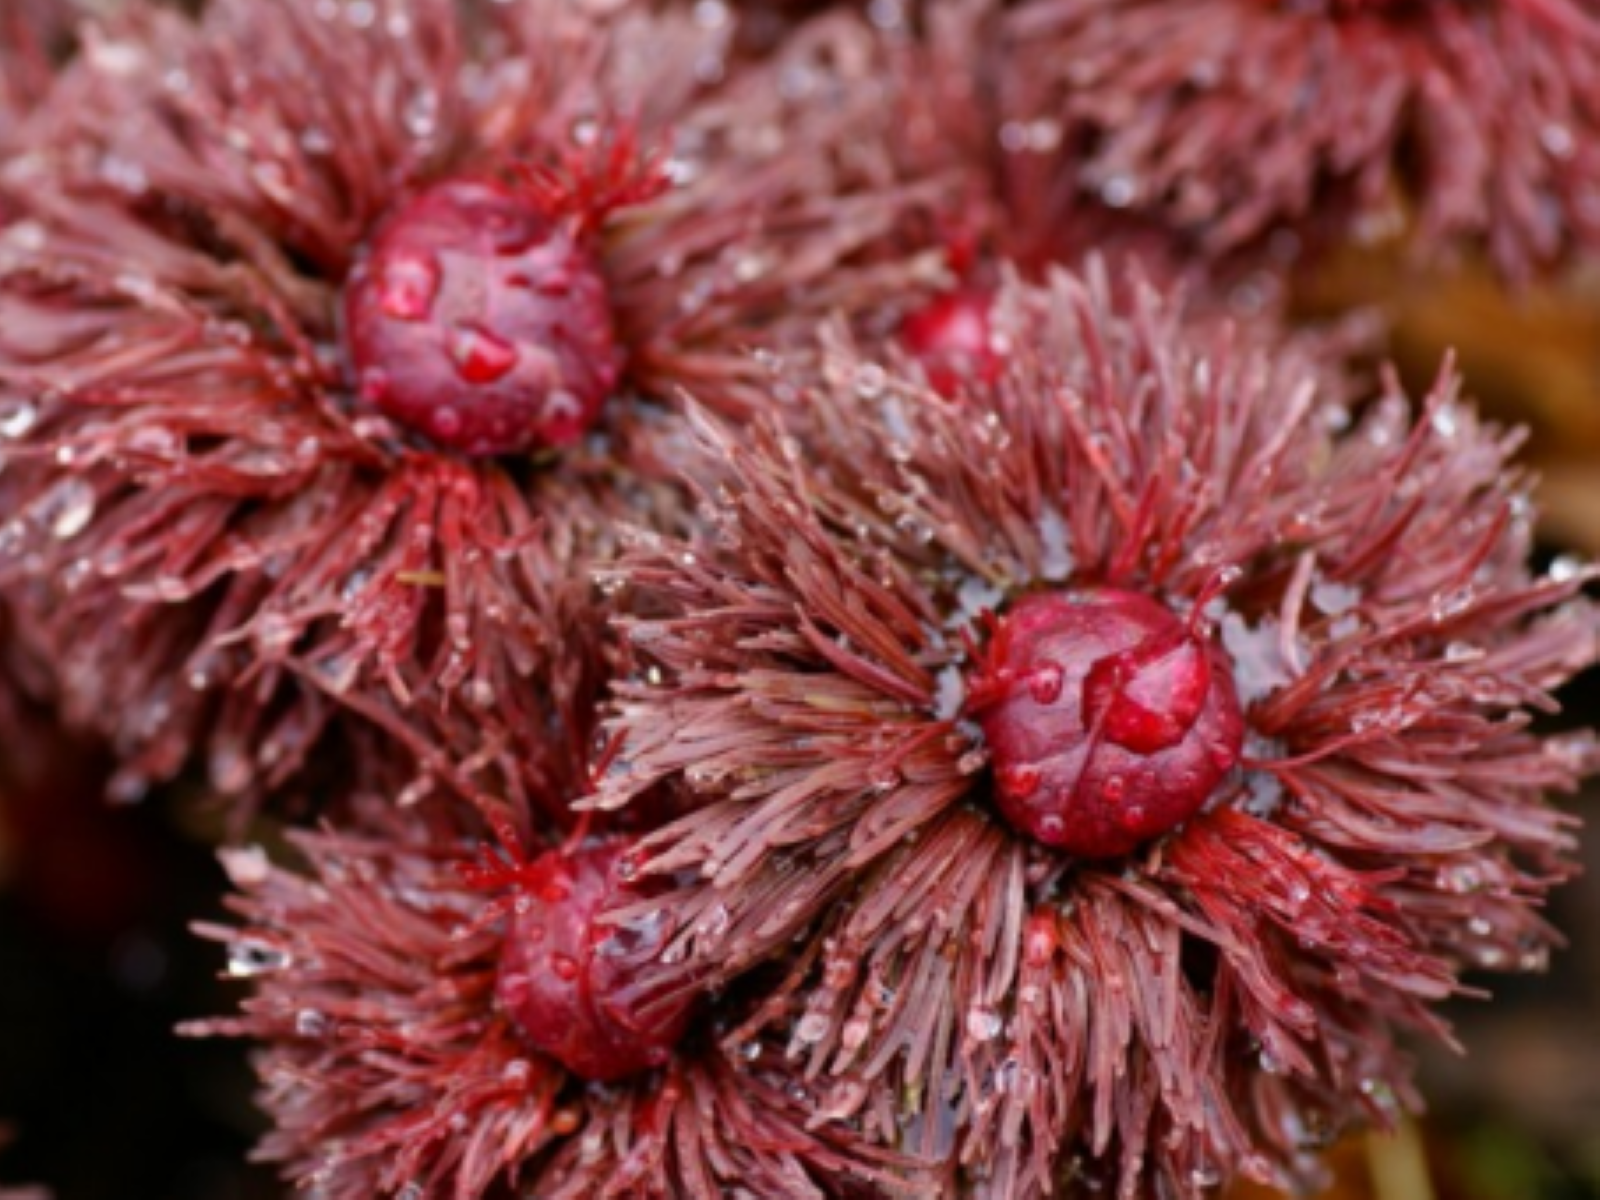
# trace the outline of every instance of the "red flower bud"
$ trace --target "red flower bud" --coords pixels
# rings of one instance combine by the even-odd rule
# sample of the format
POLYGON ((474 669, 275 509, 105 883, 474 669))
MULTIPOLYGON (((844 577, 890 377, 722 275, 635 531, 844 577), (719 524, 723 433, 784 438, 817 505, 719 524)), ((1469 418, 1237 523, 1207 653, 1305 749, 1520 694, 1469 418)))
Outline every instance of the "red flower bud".
POLYGON ((1003 359, 994 349, 991 327, 992 295, 985 291, 968 289, 940 296, 908 316, 901 325, 900 336, 905 346, 923 366, 932 387, 945 396, 956 394, 965 380, 991 384, 998 378, 1003 367, 1003 359))
POLYGON ((345 288, 345 321, 349 354, 364 401, 440 446, 474 455, 506 454, 571 443, 593 424, 620 374, 621 361, 604 280, 593 256, 565 223, 552 218, 535 199, 493 181, 457 179, 434 185, 406 201, 381 228, 345 288))
POLYGON ((1147 596, 1109 588, 1028 596, 997 622, 970 689, 971 705, 991 749, 999 807, 1011 824, 1039 841, 1087 857, 1118 856, 1171 829, 1199 810, 1240 756, 1243 720, 1228 659, 1196 629, 1147 596))
MULTIPOLYGON (((618 871, 628 849, 627 841, 614 840, 571 852, 549 851, 520 873, 514 921, 502 955, 497 992, 498 1001, 532 1045, 588 1080, 612 1080, 665 1064, 691 1017, 692 998, 662 1000, 646 1008, 645 999, 626 987, 632 976, 619 949, 624 945, 623 933, 595 921, 600 912, 615 907, 627 889, 618 871)), ((650 953, 659 947, 629 946, 626 953, 650 953)))

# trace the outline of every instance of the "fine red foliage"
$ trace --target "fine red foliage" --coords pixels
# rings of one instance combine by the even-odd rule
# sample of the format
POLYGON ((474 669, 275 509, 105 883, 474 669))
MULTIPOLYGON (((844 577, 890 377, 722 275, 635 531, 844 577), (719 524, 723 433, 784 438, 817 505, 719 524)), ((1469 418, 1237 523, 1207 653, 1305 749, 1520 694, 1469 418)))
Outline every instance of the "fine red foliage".
MULTIPOLYGON (((414 770, 417 795, 438 784, 486 802, 563 794, 547 744, 587 736, 589 701, 604 671, 600 613, 585 564, 613 550, 625 524, 671 529, 691 518, 667 472, 685 390, 727 414, 747 414, 779 405, 750 349, 799 347, 826 312, 887 319, 943 281, 918 232, 949 191, 933 130, 897 87, 909 49, 843 13, 795 29, 768 60, 736 54, 737 14, 721 6, 502 4, 420 0, 399 7, 217 0, 196 21, 150 3, 131 3, 56 82, 35 138, 0 175, 0 195, 18 214, 0 238, 0 425, 9 463, 0 483, 0 582, 22 638, 52 670, 65 716, 108 735, 124 767, 117 790, 128 797, 202 759, 213 791, 236 805, 301 785, 309 762, 336 763, 348 713, 378 727, 414 770), (541 409, 533 432, 569 442, 603 400, 603 419, 561 454, 461 459, 449 447, 502 451, 527 444, 522 415, 497 433, 508 397, 445 419, 434 359, 367 313, 360 263, 396 254, 424 214, 451 216, 464 178, 496 178, 562 229, 583 285, 500 315, 509 326, 453 345, 475 380, 522 378, 498 344, 549 335, 558 360, 582 420, 541 409), (391 390, 373 412, 374 371, 387 370, 391 390), (352 296, 347 348, 339 311, 352 296)), ((440 303, 471 306, 471 280, 445 281, 440 303)))
POLYGON ((1269 262, 1332 244, 1383 240, 1405 233, 1418 256, 1433 259, 1480 246, 1505 275, 1521 281, 1600 244, 1600 7, 1592 0, 1489 0, 1485 2, 1293 3, 1271 0, 1027 0, 1006 12, 996 71, 1012 157, 1031 160, 1038 195, 1075 192, 1078 205, 1140 215, 1180 238, 1182 255, 1217 260, 1242 253, 1269 262))
POLYGON ((698 806, 642 840, 661 893, 610 918, 663 922, 663 947, 637 986, 671 990, 730 986, 758 967, 785 977, 747 1028, 786 1030, 810 1080, 849 1087, 846 1116, 937 1163, 960 1162, 965 1187, 985 1196, 1034 1196, 1069 1178, 1134 1197, 1149 1188, 1187 1196, 1237 1172, 1290 1187, 1316 1171, 1309 1147, 1352 1120, 1383 1120, 1415 1099, 1396 1031, 1446 1032, 1431 1011, 1466 967, 1537 968, 1553 935, 1536 914, 1542 893, 1566 872, 1570 822, 1542 802, 1597 765, 1592 739, 1530 733, 1529 711, 1550 707, 1548 690, 1596 658, 1600 616, 1577 595, 1591 572, 1566 561, 1531 577, 1529 505, 1507 459, 1517 439, 1478 423, 1446 369, 1414 419, 1393 387, 1352 417, 1293 350, 1263 346, 1210 321, 1194 329, 1148 291, 1059 276, 1049 288, 1003 290, 994 319, 1012 349, 1001 380, 948 400, 836 337, 806 389, 803 437, 768 427, 751 437, 706 420, 690 472, 711 510, 704 538, 636 548, 608 571, 640 605, 626 625, 637 666, 615 689, 616 752, 592 803, 611 811, 667 785, 698 806), (989 738, 970 656, 986 611, 1014 615, 1070 590, 1146 597, 1141 603, 1217 624, 1216 673, 1231 676, 1244 724, 1243 754, 1207 788, 1197 815, 1119 858, 1084 860, 1013 833, 997 790, 1008 747, 989 738))
POLYGON ((29 689, 108 742, 125 800, 199 765, 240 832, 316 810, 319 825, 223 852, 235 925, 205 925, 248 994, 236 1015, 187 1027, 256 1043, 266 1159, 327 1200, 759 1196, 1200 1197, 1234 1176, 1305 1189, 1324 1140, 1416 1105, 1404 1037, 1451 1037, 1437 1009, 1474 969, 1538 970, 1555 937, 1538 908, 1570 868, 1571 821, 1546 803, 1600 765, 1594 737, 1538 732, 1554 688, 1600 657, 1600 614, 1580 593, 1600 572, 1563 558, 1536 575, 1516 437, 1476 419, 1449 364, 1414 405, 1388 376, 1356 396, 1347 362, 1361 328, 1285 335, 1270 324, 1296 260, 1323 247, 1407 233, 1420 256, 1483 251, 1518 281, 1600 243, 1600 0, 879 0, 860 6, 801 0, 120 0, 73 36, 77 0, 0 0, 0 629, 29 689), (1180 276, 1204 288, 1191 309, 1165 291, 1180 276))
POLYGON ((515 1186, 515 1194, 588 1200, 599 1197, 717 1200, 742 1187, 763 1195, 812 1198, 927 1190, 931 1176, 842 1124, 819 1125, 809 1088, 771 1039, 727 1040, 724 1035, 740 1011, 732 997, 699 1014, 692 1036, 624 1079, 593 1083, 563 1066, 504 996, 506 971, 521 969, 531 926, 515 912, 524 891, 486 902, 481 877, 462 870, 465 844, 485 832, 462 806, 395 807, 390 796, 370 794, 350 804, 351 823, 341 828, 290 835, 304 869, 274 866, 258 846, 230 850, 222 856, 237 892, 228 902, 243 923, 200 929, 228 947, 228 974, 253 989, 239 1017, 193 1022, 184 1029, 192 1036, 243 1036, 256 1042, 261 1104, 274 1122, 259 1150, 298 1183, 332 1200, 367 1200, 376 1195, 474 1200, 515 1186))

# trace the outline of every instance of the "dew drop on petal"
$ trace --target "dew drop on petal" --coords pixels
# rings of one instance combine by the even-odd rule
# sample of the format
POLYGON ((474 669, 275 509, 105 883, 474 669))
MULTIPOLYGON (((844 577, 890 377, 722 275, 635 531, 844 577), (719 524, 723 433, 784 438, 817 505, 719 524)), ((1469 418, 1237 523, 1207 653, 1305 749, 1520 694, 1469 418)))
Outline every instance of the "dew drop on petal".
POLYGON ((999 1036, 1005 1024, 999 1014, 992 1009, 981 1007, 974 1007, 967 1013, 965 1025, 969 1037, 976 1042, 988 1042, 999 1036))
POLYGON ((282 947, 250 938, 241 938, 229 944, 228 973, 235 978, 250 978, 281 971, 292 965, 292 956, 282 947))
POLYGON ((441 280, 441 270, 437 259, 431 255, 414 252, 397 252, 384 262, 379 302, 384 314, 398 320, 415 322, 425 320, 431 313, 441 280))
POLYGON ((39 502, 41 519, 47 526, 52 536, 59 540, 69 540, 83 531, 92 519, 96 508, 96 492, 86 480, 76 477, 67 477, 52 487, 39 502))
POLYGON ((413 92, 403 105, 402 120, 408 132, 418 141, 428 139, 437 131, 440 105, 438 93, 428 88, 420 88, 413 92))
POLYGON ((466 382, 479 385, 491 383, 505 376, 516 365, 518 358, 517 347, 486 329, 464 324, 450 333, 450 356, 459 374, 466 382))
POLYGON ((1029 677, 1029 692, 1035 702, 1042 705, 1054 704, 1060 697, 1063 685, 1064 675, 1060 667, 1053 663, 1048 663, 1035 670, 1029 677))
POLYGON ((798 1023, 795 1030, 796 1037, 802 1042, 813 1043, 821 1041, 827 1034, 831 1026, 831 1020, 825 1015, 814 1011, 805 1015, 798 1023))
POLYGON ((1189 1177, 1192 1184, 1199 1188, 1209 1188, 1218 1185, 1222 1179, 1222 1172, 1213 1165, 1203 1164, 1192 1169, 1189 1177))
POLYGON ((1039 788, 1042 776, 1040 769, 1030 762, 1006 765, 996 772, 996 780, 1000 787, 1008 796, 1020 800, 1024 800, 1033 795, 1039 788))
POLYGON ((39 411, 33 404, 26 401, 20 401, 6 406, 0 413, 0 437, 10 440, 21 438, 31 431, 39 421, 39 411))
POLYGON ((429 432, 441 441, 448 442, 459 434, 463 423, 459 411, 450 405, 442 405, 431 412, 428 417, 429 432))
POLYGON ((1553 559, 1549 568, 1549 577, 1553 582, 1562 583, 1569 582, 1579 577, 1585 569, 1585 564, 1580 558, 1570 555, 1561 555, 1553 559))

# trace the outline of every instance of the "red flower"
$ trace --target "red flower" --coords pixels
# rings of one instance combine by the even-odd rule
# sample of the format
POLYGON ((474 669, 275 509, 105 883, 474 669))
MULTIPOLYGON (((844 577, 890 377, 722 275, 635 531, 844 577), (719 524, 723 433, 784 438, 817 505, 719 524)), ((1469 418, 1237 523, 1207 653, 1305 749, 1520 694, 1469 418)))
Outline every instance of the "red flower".
POLYGON ((865 1131, 961 1172, 967 1189, 999 1196, 1040 1195, 1065 1178, 1190 1195, 1235 1172, 1289 1186, 1315 1167, 1307 1152, 1350 1120, 1383 1120, 1414 1099, 1396 1030, 1446 1033, 1430 1005, 1456 992, 1462 968, 1537 968, 1551 939, 1537 902, 1565 869, 1569 821, 1541 803, 1597 762, 1589 737, 1537 737, 1527 723, 1555 685, 1595 659, 1600 618, 1576 593, 1590 571, 1561 561, 1542 579, 1528 574, 1528 503, 1507 458, 1516 439, 1477 423, 1447 369, 1415 415, 1396 392, 1376 398, 1352 420, 1296 354, 1250 345, 1211 321, 1194 332, 1144 290, 1060 277, 1046 290, 1004 290, 994 318, 1012 350, 1004 377, 947 402, 835 340, 805 395, 804 441, 767 427, 755 438, 707 421, 690 472, 713 510, 704 539, 633 550, 608 572, 640 605, 627 629, 638 663, 616 695, 618 750, 593 803, 611 810, 672 787, 698 806, 643 840, 641 874, 661 890, 609 919, 662 921, 663 947, 635 984, 650 990, 726 988, 757 967, 786 976, 748 1028, 788 1030, 810 1086, 849 1079, 865 1131))
POLYGON ((251 983, 254 992, 238 1018, 195 1022, 186 1032, 256 1039, 261 1102, 275 1123, 259 1150, 298 1183, 334 1200, 387 1196, 471 1199, 508 1183, 539 1197, 721 1197, 740 1187, 761 1195, 830 1197, 917 1183, 912 1164, 870 1144, 848 1126, 820 1121, 809 1089, 770 1039, 727 1040, 740 1001, 731 995, 695 1010, 693 1024, 656 1039, 646 1061, 616 1057, 629 1029, 589 1010, 582 1032, 607 1039, 603 1063, 581 1037, 550 1039, 559 1015, 574 1016, 568 1000, 520 992, 538 928, 583 958, 570 969, 571 980, 600 1005, 617 998, 597 982, 614 961, 607 943, 627 938, 580 915, 585 891, 564 892, 551 883, 556 863, 581 863, 609 845, 551 850, 535 863, 461 872, 466 840, 479 830, 441 809, 397 809, 388 797, 368 796, 352 825, 290 837, 309 867, 304 873, 273 866, 257 846, 225 852, 224 860, 239 892, 230 902, 244 926, 202 930, 228 944, 230 974, 251 983), (481 887, 487 881, 510 888, 488 908, 481 887), (572 942, 606 938, 580 951, 572 942))
POLYGON ((720 4, 682 11, 625 3, 602 18, 556 0, 503 4, 218 0, 197 24, 145 4, 95 38, 47 113, 53 136, 10 164, 2 189, 22 214, 0 240, 0 425, 10 464, 0 484, 7 595, 25 639, 53 664, 66 713, 113 736, 127 794, 176 772, 201 745, 219 793, 256 795, 296 780, 315 751, 336 759, 335 715, 351 708, 386 728, 423 776, 477 794, 562 795, 545 750, 567 713, 585 713, 600 668, 596 608, 582 565, 628 522, 668 526, 687 518, 665 472, 681 389, 732 415, 772 405, 750 347, 784 348, 834 308, 862 314, 923 288, 939 267, 916 257, 915 218, 946 186, 912 171, 932 130, 909 130, 890 83, 898 48, 844 15, 803 27, 767 62, 730 56, 736 17, 720 4))
POLYGON ((1590 0, 1522 0, 1293 3, 1277 0, 1031 0, 1007 14, 999 77, 1012 154, 1050 162, 1057 183, 1114 209, 1143 214, 1181 235, 1202 258, 1293 250, 1297 239, 1371 241, 1410 229, 1412 244, 1426 256, 1481 243, 1500 270, 1518 280, 1600 240, 1600 9, 1590 0))

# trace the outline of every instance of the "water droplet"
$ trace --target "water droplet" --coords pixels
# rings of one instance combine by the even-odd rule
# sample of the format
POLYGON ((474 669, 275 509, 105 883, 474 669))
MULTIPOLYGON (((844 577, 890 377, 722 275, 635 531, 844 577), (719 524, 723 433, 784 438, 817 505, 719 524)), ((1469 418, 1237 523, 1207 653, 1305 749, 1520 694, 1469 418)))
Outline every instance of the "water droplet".
POLYGON ((502 1073, 502 1077, 507 1081, 515 1084, 519 1084, 527 1081, 531 1074, 531 1064, 525 1059, 515 1059, 507 1064, 502 1073))
POLYGON ((870 1033, 871 1026, 869 1020, 864 1017, 854 1017, 845 1024, 841 1031, 841 1046, 845 1051, 853 1052, 859 1049, 866 1041, 870 1033))
POLYGON ((373 366, 362 371, 359 383, 360 396, 366 402, 376 406, 386 399, 390 392, 391 382, 388 372, 381 368, 373 366))
POLYGON ((579 965, 576 960, 567 955, 556 954, 551 957, 552 970, 561 979, 570 982, 576 979, 579 973, 579 965))
POLYGON ((858 1110, 869 1095, 869 1087, 864 1081, 852 1080, 839 1083, 832 1089, 820 1107, 819 1115, 831 1121, 841 1121, 847 1119, 858 1110))
POLYGON ((875 363, 865 363, 858 367, 855 373, 855 391, 862 399, 871 400, 882 394, 887 381, 887 374, 883 367, 875 363))
POLYGON ((1340 615, 1354 608, 1361 600, 1360 588, 1319 579, 1310 589, 1310 597, 1313 604, 1320 612, 1332 616, 1340 615))
POLYGON ((241 938, 230 944, 227 973, 236 978, 250 978, 283 970, 292 964, 292 956, 282 947, 251 938, 241 938))
POLYGON ((440 284, 441 272, 438 262, 433 256, 416 252, 396 251, 384 261, 384 276, 380 292, 380 305, 386 315, 398 320, 419 321, 429 317, 440 284))
POLYGON ((905 513, 898 517, 894 523, 896 528, 910 537, 919 544, 926 545, 934 539, 934 530, 930 524, 911 513, 905 513))
POLYGON ((148 176, 141 164, 114 154, 107 154, 102 160, 100 166, 100 174, 107 184, 130 195, 141 195, 147 191, 149 186, 148 176))
POLYGON ((0 410, 0 436, 11 441, 24 436, 34 428, 39 418, 39 411, 34 405, 26 401, 21 401, 0 410))
POLYGON ((1068 542, 1068 533, 1065 521, 1060 512, 1053 507, 1046 507, 1041 513, 1038 521, 1041 553, 1040 572, 1045 580, 1053 582, 1063 581, 1071 575, 1075 567, 1075 560, 1068 542))
POLYGON ((325 1036, 328 1031, 330 1023, 325 1014, 315 1009, 306 1008, 299 1011, 296 1016, 295 1028, 298 1035, 309 1038, 319 1038, 325 1036))
POLYGON ((697 0, 693 7, 693 19, 698 26, 705 29, 720 29, 727 24, 729 17, 729 9, 725 0, 697 0))
POLYGON ((713 940, 721 937, 729 927, 730 921, 730 914, 728 908, 724 905, 718 902, 696 926, 697 931, 713 940))
POLYGON ((460 433, 463 422, 460 412, 450 405, 441 405, 431 412, 428 419, 429 429, 433 436, 448 441, 460 433))
POLYGON ((1036 153, 1047 153, 1056 149, 1060 144, 1063 134, 1063 128, 1060 122, 1051 118, 1037 118, 1026 126, 1026 142, 1028 149, 1036 153))
POLYGON ((1583 574, 1585 567, 1583 560, 1575 556, 1569 555, 1560 555, 1551 562, 1548 573, 1551 580, 1558 583, 1570 582, 1583 574))
POLYGON ((732 265, 734 278, 741 283, 752 283, 767 274, 771 266, 770 260, 763 254, 745 252, 735 256, 732 265))
POLYGON ((1393 1089, 1387 1082, 1372 1078, 1361 1080, 1359 1087, 1362 1093, 1371 1098, 1383 1111, 1392 1113, 1397 1111, 1398 1103, 1393 1089))
POLYGON ((1007 796, 1020 800, 1027 799, 1037 791, 1041 782, 1041 771, 1036 765, 1025 763, 1006 765, 996 771, 996 779, 1001 789, 1007 796))
POLYGON ((331 136, 324 130, 316 126, 308 126, 300 131, 299 140, 301 147, 306 154, 314 156, 323 156, 331 153, 334 148, 334 142, 331 136))
POLYGON ((296 638, 298 631, 296 623, 285 614, 269 610, 259 614, 252 626, 252 641, 264 657, 276 657, 288 649, 296 638))
POLYGON ((462 686, 462 698, 468 706, 480 711, 488 710, 496 703, 497 695, 494 686, 485 679, 472 679, 462 686))
POLYGON ((55 484, 37 503, 36 515, 54 537, 60 540, 68 540, 82 532, 92 519, 96 506, 96 495, 94 489, 85 479, 69 477, 55 484))
POLYGON ((1002 1031, 1004 1023, 999 1014, 990 1008, 975 1007, 968 1011, 965 1024, 968 1036, 978 1042, 988 1042, 999 1036, 1002 1031))
POLYGON ((1222 1174, 1218 1168, 1209 1164, 1199 1164, 1190 1171, 1190 1181, 1194 1186, 1202 1188, 1209 1188, 1217 1185, 1221 1182, 1222 1174))
POLYGON ((425 140, 431 137, 437 129, 440 105, 438 93, 429 88, 420 88, 411 94, 402 108, 402 120, 408 132, 417 140, 425 140))
POLYGON ((1134 201, 1138 191, 1133 180, 1127 176, 1115 175, 1103 182, 1099 190, 1100 199, 1107 206, 1114 209, 1128 208, 1134 201))
POLYGON ((1430 421, 1435 432, 1442 438, 1448 440, 1454 438, 1459 432, 1461 423, 1460 414, 1452 404, 1442 404, 1432 413, 1430 421))
POLYGON ((871 788, 876 791, 887 791, 898 785, 903 779, 895 764, 879 760, 870 764, 867 773, 867 779, 871 788))
POLYGON ((1064 676, 1060 667, 1054 664, 1045 664, 1031 674, 1028 681, 1029 692, 1033 700, 1040 705, 1054 704, 1059 698, 1062 692, 1064 676))
POLYGON ((830 1019, 824 1014, 813 1012, 805 1015, 796 1026, 796 1037, 802 1042, 813 1043, 821 1041, 827 1034, 832 1025, 830 1019))
POLYGON ((1474 598, 1474 590, 1470 587, 1462 587, 1437 593, 1433 597, 1430 609, 1431 618, 1436 623, 1442 623, 1463 612, 1470 606, 1474 598))
POLYGON ((514 345, 488 330, 473 325, 461 325, 451 332, 449 351, 451 359, 461 377, 467 382, 480 385, 491 383, 503 377, 517 364, 518 352, 514 345))
POLYGON ((1573 155, 1576 144, 1572 131, 1564 125, 1552 122, 1543 126, 1539 133, 1540 144, 1553 158, 1566 159, 1573 155))
POLYGON ((218 857, 228 878, 236 887, 249 888, 264 883, 270 873, 270 862, 263 848, 257 844, 234 848, 226 848, 218 852, 218 857))

